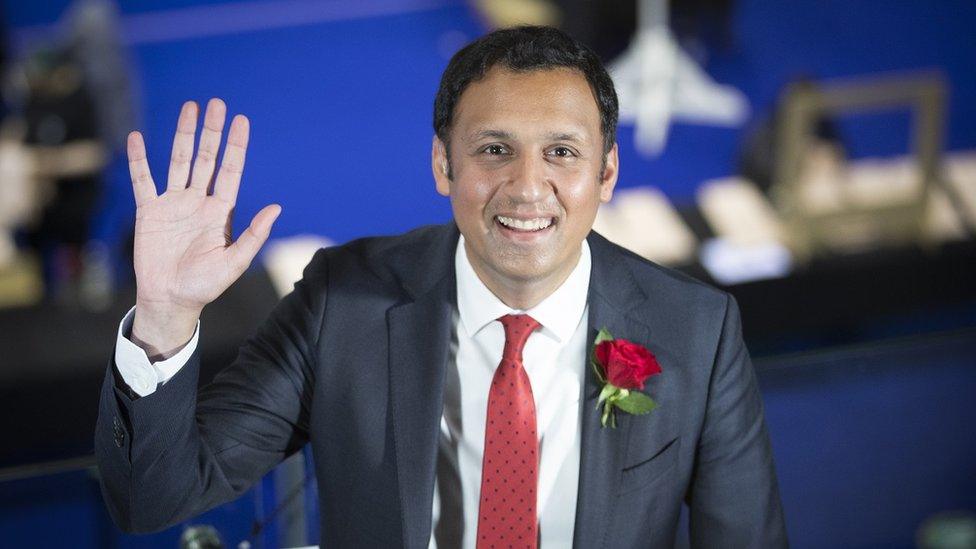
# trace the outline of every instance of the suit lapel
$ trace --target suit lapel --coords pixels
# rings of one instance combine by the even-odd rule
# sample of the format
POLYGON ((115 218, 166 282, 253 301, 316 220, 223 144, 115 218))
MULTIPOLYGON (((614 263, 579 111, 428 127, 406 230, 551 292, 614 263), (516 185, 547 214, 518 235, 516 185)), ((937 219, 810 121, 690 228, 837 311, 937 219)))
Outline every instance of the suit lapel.
POLYGON ((600 413, 597 409, 598 397, 601 388, 589 365, 589 354, 599 328, 607 328, 613 336, 639 342, 649 340, 646 326, 626 316, 626 311, 644 302, 646 298, 628 271, 621 264, 621 257, 613 252, 606 240, 592 232, 589 238, 592 260, 591 277, 588 300, 589 305, 586 368, 581 417, 582 428, 580 473, 573 543, 574 548, 591 548, 605 545, 608 525, 611 521, 615 494, 618 490, 632 419, 628 414, 617 413, 617 429, 601 426, 600 413))
POLYGON ((404 275, 404 288, 416 298, 389 309, 387 316, 390 346, 389 367, 393 425, 404 547, 426 547, 431 530, 431 514, 440 422, 443 406, 443 390, 451 333, 453 307, 456 300, 456 287, 452 254, 457 241, 457 233, 455 229, 446 233, 438 240, 407 262, 416 270, 404 275), (426 273, 440 273, 442 278, 432 282, 426 273))

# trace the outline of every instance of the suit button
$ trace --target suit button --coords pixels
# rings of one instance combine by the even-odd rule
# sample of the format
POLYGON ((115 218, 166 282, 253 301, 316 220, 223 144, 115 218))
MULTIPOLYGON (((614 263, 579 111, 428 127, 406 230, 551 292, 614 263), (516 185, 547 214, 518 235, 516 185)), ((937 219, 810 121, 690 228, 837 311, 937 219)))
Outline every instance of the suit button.
POLYGON ((120 448, 123 446, 125 438, 125 431, 118 417, 113 417, 113 429, 114 439, 116 446, 120 448))

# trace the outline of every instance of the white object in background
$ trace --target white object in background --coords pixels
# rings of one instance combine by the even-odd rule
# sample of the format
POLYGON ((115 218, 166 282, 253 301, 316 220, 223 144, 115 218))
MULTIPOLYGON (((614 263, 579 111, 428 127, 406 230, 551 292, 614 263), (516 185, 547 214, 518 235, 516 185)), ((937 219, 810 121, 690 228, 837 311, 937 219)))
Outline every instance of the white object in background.
MULTIPOLYGON (((849 161, 838 159, 836 167, 827 162, 818 162, 818 168, 809 170, 800 188, 806 207, 816 213, 841 211, 848 206, 881 209, 917 200, 922 189, 917 160, 907 155, 885 157, 872 157, 849 161)), ((952 192, 951 197, 940 183, 930 187, 922 228, 926 235, 936 241, 960 240, 967 237, 963 216, 967 216, 967 200, 976 212, 976 162, 969 170, 965 169, 967 153, 947 154, 943 163, 947 189, 952 192), (973 188, 969 191, 964 190, 967 177, 973 188)), ((810 161, 817 161, 819 152, 814 148, 810 161)))
POLYGON ((638 150, 649 156, 657 156, 664 148, 672 119, 697 124, 736 127, 745 121, 749 113, 747 98, 736 88, 716 83, 677 43, 669 29, 666 0, 642 0, 639 5, 640 26, 630 46, 608 69, 616 88, 620 105, 620 122, 635 125, 635 142, 638 150))
POLYGON ((792 256, 786 247, 776 243, 758 244, 743 244, 720 237, 705 241, 702 246, 700 256, 701 263, 715 280, 721 284, 728 285, 787 276, 792 271, 792 256))
POLYGON ((331 246, 332 242, 323 237, 315 235, 299 235, 295 236, 270 240, 262 257, 263 264, 278 295, 283 296, 292 291, 294 284, 302 278, 302 272, 311 260, 316 251, 322 248, 331 246))
POLYGON ((960 152, 947 153, 944 158, 944 175, 948 186, 952 192, 954 201, 961 213, 965 216, 971 230, 976 231, 976 151, 964 151, 960 152))
POLYGON ((594 225, 594 229, 610 240, 648 259, 662 264, 673 265, 691 262, 698 241, 663 193, 658 189, 650 187, 641 187, 617 191, 612 202, 600 207, 594 225))
MULTIPOLYGON (((915 158, 905 155, 892 157, 860 159, 849 163, 846 173, 846 180, 841 182, 844 190, 846 200, 851 204, 864 208, 881 208, 917 200, 922 189, 919 169, 915 158)), ((953 205, 949 195, 941 184, 935 184, 929 187, 926 208, 922 222, 922 232, 929 238, 937 242, 966 239, 967 235, 964 222, 960 217, 960 213, 953 205)))
POLYGON ((17 255, 17 251, 12 234, 13 229, 27 221, 40 206, 39 185, 33 177, 35 169, 30 151, 17 140, 0 138, 0 267, 11 264, 17 255))
POLYGON ((940 185, 935 185, 930 188, 922 229, 927 236, 938 242, 964 240, 969 237, 959 211, 954 207, 948 194, 940 185))
POLYGON ((717 236, 744 246, 753 245, 786 244, 786 231, 773 206, 756 185, 749 180, 739 177, 728 177, 704 181, 696 192, 697 201, 703 216, 717 236))
POLYGON ((697 191, 697 201, 702 214, 718 237, 705 241, 700 252, 700 261, 713 278, 720 283, 725 285, 786 276, 792 269, 792 257, 786 245, 785 230, 772 205, 754 183, 741 177, 728 177, 704 182, 697 191))
POLYGON ((868 157, 849 162, 846 169, 845 180, 841 182, 845 199, 848 204, 861 208, 882 208, 914 201, 919 197, 922 189, 919 169, 915 159, 907 156, 896 156, 892 157, 868 157))

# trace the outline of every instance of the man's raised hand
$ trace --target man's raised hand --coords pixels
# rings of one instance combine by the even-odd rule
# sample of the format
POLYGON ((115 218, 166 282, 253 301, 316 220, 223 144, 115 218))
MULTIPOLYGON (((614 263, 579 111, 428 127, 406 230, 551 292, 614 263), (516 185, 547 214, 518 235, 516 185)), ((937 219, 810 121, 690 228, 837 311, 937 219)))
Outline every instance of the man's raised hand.
POLYGON ((131 132, 127 145, 130 172, 136 204, 134 263, 137 287, 136 313, 132 330, 132 340, 143 348, 153 360, 167 358, 179 350, 191 337, 202 308, 217 298, 244 272, 266 240, 282 208, 275 204, 267 206, 257 213, 246 230, 233 242, 231 233, 232 217, 244 164, 249 134, 249 119, 239 114, 231 122, 221 166, 213 177, 226 115, 226 105, 218 98, 208 102, 195 159, 193 154, 199 108, 194 102, 187 102, 182 107, 173 144, 166 191, 159 196, 149 170, 143 138, 139 132, 131 132))

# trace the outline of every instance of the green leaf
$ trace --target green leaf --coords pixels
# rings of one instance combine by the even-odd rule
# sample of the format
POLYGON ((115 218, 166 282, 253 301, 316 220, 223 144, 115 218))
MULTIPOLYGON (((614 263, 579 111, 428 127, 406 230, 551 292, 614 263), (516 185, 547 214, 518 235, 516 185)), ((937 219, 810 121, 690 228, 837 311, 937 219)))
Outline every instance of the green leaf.
POLYGON ((601 343, 605 341, 613 340, 613 337, 608 330, 604 327, 599 330, 594 342, 594 348, 601 343))
POLYGON ((608 400, 604 405, 604 409, 601 418, 601 425, 605 428, 608 424, 612 428, 616 428, 616 418, 615 414, 614 407, 608 400))
POLYGON ((634 391, 625 397, 615 401, 615 405, 625 412, 635 415, 643 415, 648 413, 655 409, 657 405, 650 397, 643 393, 634 391))
POLYGON ((602 402, 613 397, 619 389, 613 385, 608 383, 603 388, 598 398, 598 403, 602 402))

